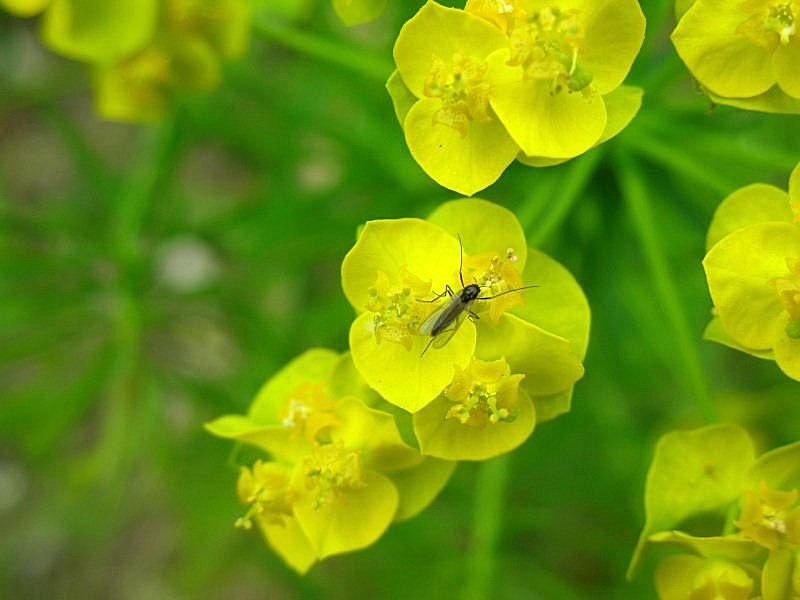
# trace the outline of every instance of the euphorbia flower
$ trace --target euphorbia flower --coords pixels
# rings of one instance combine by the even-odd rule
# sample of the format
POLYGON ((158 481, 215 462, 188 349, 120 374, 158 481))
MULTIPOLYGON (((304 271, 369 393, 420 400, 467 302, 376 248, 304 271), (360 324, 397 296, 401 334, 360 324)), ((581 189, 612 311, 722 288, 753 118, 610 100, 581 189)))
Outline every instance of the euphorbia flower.
POLYGON ((511 450, 526 440, 533 431, 536 421, 535 408, 527 393, 519 387, 524 375, 513 374, 505 358, 494 361, 483 361, 473 358, 466 370, 454 366, 455 375, 443 394, 414 415, 414 427, 422 452, 427 455, 452 460, 482 460, 511 450))
POLYGON ((96 109, 103 118, 119 121, 141 122, 161 119, 168 111, 175 93, 181 90, 199 92, 212 91, 221 81, 220 61, 208 43, 199 37, 176 34, 157 37, 153 42, 132 57, 111 65, 98 65, 93 68, 96 109))
POLYGON ((643 40, 644 18, 636 0, 610 0, 586 2, 553 2, 548 7, 532 1, 481 0, 468 2, 464 11, 442 7, 431 0, 402 28, 393 51, 398 69, 387 84, 412 155, 427 173, 440 184, 469 196, 494 182, 515 157, 535 166, 553 164, 572 158, 618 133, 638 111, 640 91, 626 89, 617 96, 630 94, 632 101, 620 98, 616 105, 621 111, 609 124, 604 97, 619 89, 643 40))
POLYGON ((724 98, 762 98, 759 110, 770 110, 768 101, 780 105, 775 90, 791 98, 800 99, 800 72, 797 67, 800 62, 800 3, 796 0, 697 0, 682 17, 671 37, 677 51, 692 73, 712 94, 724 98), (763 97, 772 91, 773 97, 763 97))
POLYGON ((800 165, 792 174, 788 194, 770 186, 756 184, 735 192, 721 204, 710 227, 708 241, 711 246, 703 262, 712 298, 719 321, 719 327, 710 330, 710 338, 766 358, 774 358, 781 369, 792 378, 800 380, 800 228, 795 224, 800 194, 800 165), (721 329, 725 335, 713 335, 721 329))
POLYGON ((524 233, 515 217, 508 210, 480 199, 463 199, 444 204, 426 220, 404 219, 367 222, 355 246, 343 260, 342 276, 344 292, 359 314, 350 329, 350 345, 354 363, 370 386, 390 402, 415 414, 415 429, 424 453, 435 456, 465 459, 485 458, 515 447, 531 433, 535 420, 534 404, 541 398, 543 421, 569 409, 572 385, 582 374, 581 362, 588 338, 589 311, 580 288, 562 267, 539 252, 527 249, 524 233), (453 336, 444 345, 432 344, 432 337, 419 329, 439 308, 451 304, 467 283, 480 285, 480 297, 498 297, 474 301, 470 308, 478 318, 474 323, 463 314, 460 326, 442 335, 453 336), (533 290, 504 293, 525 285, 540 285, 533 290), (443 293, 449 286, 456 296, 450 297, 443 293))
POLYGON ((73 59, 98 64, 110 65, 127 58, 143 48, 152 38, 159 22, 160 2, 156 0, 109 0, 101 2, 82 0, 51 0, 42 18, 42 38, 53 51, 73 59))
POLYGON ((225 415, 205 426, 213 434, 254 445, 267 453, 267 458, 241 470, 238 486, 239 497, 248 507, 236 524, 247 529, 257 524, 270 544, 296 571, 305 572, 317 561, 331 555, 362 548, 374 542, 393 521, 411 517, 430 503, 446 482, 455 466, 452 462, 423 457, 403 441, 391 414, 368 407, 362 399, 372 402, 378 400, 362 383, 351 365, 349 356, 315 348, 298 357, 267 382, 258 394, 246 415, 225 415))
POLYGON ((755 458, 752 442, 746 432, 734 425, 714 425, 695 430, 668 433, 659 440, 648 475, 645 493, 646 523, 629 570, 629 577, 641 558, 642 551, 652 545, 680 548, 693 554, 671 557, 664 562, 656 575, 662 600, 682 598, 750 598, 760 590, 763 600, 787 600, 786 591, 792 586, 793 564, 800 533, 800 511, 795 490, 800 486, 800 442, 781 447, 755 458))

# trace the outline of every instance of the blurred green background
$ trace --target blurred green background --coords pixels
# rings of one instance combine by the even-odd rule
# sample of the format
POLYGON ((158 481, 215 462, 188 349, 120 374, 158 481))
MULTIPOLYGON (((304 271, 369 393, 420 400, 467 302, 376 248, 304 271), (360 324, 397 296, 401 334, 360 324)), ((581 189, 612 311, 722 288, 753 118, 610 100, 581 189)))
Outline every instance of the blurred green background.
POLYGON ((785 188, 789 172, 800 159, 800 118, 709 107, 668 42, 673 22, 671 1, 647 0, 648 36, 628 82, 646 88, 641 115, 617 139, 563 166, 540 170, 514 165, 481 196, 515 210, 535 245, 566 265, 584 287, 594 314, 585 378, 577 384, 572 412, 542 426, 512 455, 507 489, 500 490, 499 535, 475 554, 474 504, 481 499, 480 465, 461 463, 451 483, 429 509, 409 522, 394 525, 372 548, 326 560, 300 579, 255 535, 232 527, 240 513, 228 443, 204 433, 202 423, 220 414, 244 411, 261 383, 289 359, 312 345, 344 350, 352 312, 339 288, 339 267, 360 223, 370 219, 423 215, 454 195, 430 181, 410 158, 382 83, 392 70, 391 47, 398 30, 422 2, 397 2, 376 22, 347 30, 325 1, 283 3, 294 18, 278 17, 260 1, 249 58, 226 66, 224 85, 212 95, 182 98, 168 122, 146 127, 102 122, 94 115, 85 67, 50 54, 38 41, 35 21, 0 15, 0 540, 0 597, 12 598, 466 599, 475 567, 495 571, 487 599, 654 598, 652 573, 646 567, 630 585, 622 578, 643 521, 644 478, 656 438, 669 429, 700 426, 710 418, 709 397, 721 419, 745 424, 764 450, 797 439, 800 426, 799 385, 788 381, 773 364, 700 340, 711 307, 701 266, 705 232, 716 204, 734 189, 759 180, 785 188))

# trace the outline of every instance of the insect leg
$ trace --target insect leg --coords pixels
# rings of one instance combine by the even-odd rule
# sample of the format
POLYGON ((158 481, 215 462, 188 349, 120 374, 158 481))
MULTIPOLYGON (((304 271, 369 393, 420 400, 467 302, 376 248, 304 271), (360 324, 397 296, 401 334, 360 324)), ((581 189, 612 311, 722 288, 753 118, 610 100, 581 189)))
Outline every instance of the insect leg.
POLYGON ((476 313, 470 310, 469 313, 469 318, 473 321, 479 320, 481 318, 476 313))
POLYGON ((458 233, 458 238, 460 250, 460 256, 459 275, 462 286, 462 288, 466 287, 464 283, 462 272, 463 262, 463 247, 461 239, 458 233))
POLYGON ((450 286, 446 284, 445 291, 437 295, 431 300, 427 300, 417 299, 417 301, 429 303, 435 302, 441 298, 446 295, 449 296, 453 296, 454 292, 450 286))

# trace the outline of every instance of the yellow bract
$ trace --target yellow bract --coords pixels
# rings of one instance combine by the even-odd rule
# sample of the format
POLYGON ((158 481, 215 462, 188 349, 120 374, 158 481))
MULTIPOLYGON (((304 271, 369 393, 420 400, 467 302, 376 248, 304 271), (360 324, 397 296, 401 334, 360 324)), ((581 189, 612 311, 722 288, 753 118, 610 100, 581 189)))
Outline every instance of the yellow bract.
POLYGON ((609 122, 604 97, 619 89, 644 39, 644 18, 636 0, 555 0, 546 6, 537 1, 469 0, 463 10, 447 8, 429 0, 400 32, 393 52, 398 71, 387 83, 411 153, 423 169, 440 184, 468 196, 493 183, 516 157, 522 157, 525 164, 550 165, 576 156, 618 133, 638 111, 638 102, 619 103, 618 108, 625 112, 609 122))
POLYGON ((681 18, 672 36, 676 49, 692 73, 707 90, 713 101, 749 109, 770 112, 800 113, 800 46, 800 3, 796 0, 751 0, 723 2, 715 0, 696 0, 681 18))
POLYGON ((709 229, 708 240, 710 248, 703 262, 719 325, 709 328, 709 337, 724 344, 775 360, 780 368, 793 379, 800 379, 800 227, 796 223, 795 205, 800 194, 800 165, 792 173, 788 193, 765 184, 754 184, 731 194, 719 207, 709 229))

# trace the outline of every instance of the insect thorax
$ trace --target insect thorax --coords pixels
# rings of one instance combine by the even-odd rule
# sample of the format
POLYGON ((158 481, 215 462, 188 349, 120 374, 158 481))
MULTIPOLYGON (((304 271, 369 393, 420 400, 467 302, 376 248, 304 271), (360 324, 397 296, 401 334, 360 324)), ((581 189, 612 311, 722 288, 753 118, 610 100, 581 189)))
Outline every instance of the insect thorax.
POLYGON ((477 284, 470 284, 465 287, 461 293, 461 300, 465 303, 470 302, 474 300, 479 296, 481 289, 477 284))

